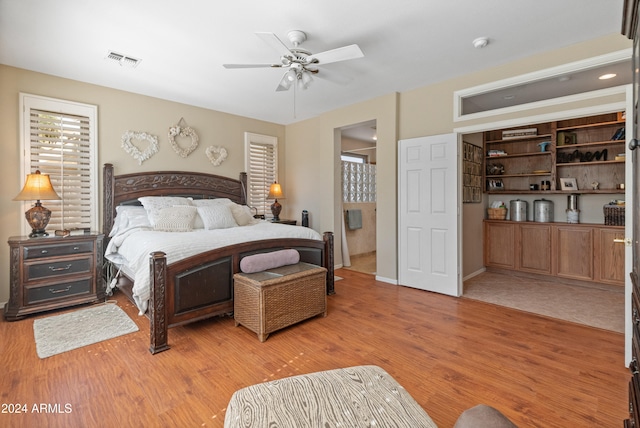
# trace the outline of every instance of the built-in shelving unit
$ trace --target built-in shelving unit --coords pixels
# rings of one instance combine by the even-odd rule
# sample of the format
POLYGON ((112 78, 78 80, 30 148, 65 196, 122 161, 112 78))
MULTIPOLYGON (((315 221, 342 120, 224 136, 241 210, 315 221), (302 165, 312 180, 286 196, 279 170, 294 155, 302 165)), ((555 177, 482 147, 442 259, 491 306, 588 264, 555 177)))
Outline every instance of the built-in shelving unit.
POLYGON ((625 144, 624 131, 625 121, 623 113, 614 113, 529 125, 520 129, 502 129, 484 132, 485 166, 485 191, 492 194, 505 193, 542 194, 567 192, 561 188, 560 178, 574 178, 578 187, 571 193, 607 193, 611 194, 624 193, 625 171, 625 144), (513 138, 507 138, 510 133, 526 134, 513 138), (531 190, 530 185, 538 185, 539 190, 531 190), (549 181, 549 190, 542 190, 546 185, 549 181))

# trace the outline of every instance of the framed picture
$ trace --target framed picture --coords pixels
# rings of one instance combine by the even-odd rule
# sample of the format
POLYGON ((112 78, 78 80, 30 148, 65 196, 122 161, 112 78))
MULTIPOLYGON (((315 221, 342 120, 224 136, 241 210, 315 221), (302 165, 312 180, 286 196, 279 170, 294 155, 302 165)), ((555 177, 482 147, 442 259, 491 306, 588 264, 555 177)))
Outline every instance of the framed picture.
POLYGON ((575 178, 560 178, 561 190, 566 191, 573 191, 578 190, 578 188, 577 183, 575 178))

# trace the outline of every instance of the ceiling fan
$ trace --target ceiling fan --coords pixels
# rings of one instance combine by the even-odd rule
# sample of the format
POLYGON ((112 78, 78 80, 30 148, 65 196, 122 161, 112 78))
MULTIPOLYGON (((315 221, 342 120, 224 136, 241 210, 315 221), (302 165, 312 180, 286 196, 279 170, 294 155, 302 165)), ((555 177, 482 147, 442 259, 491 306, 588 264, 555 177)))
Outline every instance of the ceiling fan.
POLYGON ((303 31, 297 30, 288 31, 287 36, 294 48, 288 48, 274 33, 266 32, 260 32, 254 33, 280 54, 280 62, 268 64, 222 64, 226 69, 245 68, 283 68, 288 69, 284 74, 275 91, 287 91, 296 81, 299 88, 307 89, 312 82, 312 74, 318 74, 320 65, 364 57, 364 55, 358 45, 354 44, 314 54, 304 49, 300 48, 300 44, 306 40, 307 36, 303 31))

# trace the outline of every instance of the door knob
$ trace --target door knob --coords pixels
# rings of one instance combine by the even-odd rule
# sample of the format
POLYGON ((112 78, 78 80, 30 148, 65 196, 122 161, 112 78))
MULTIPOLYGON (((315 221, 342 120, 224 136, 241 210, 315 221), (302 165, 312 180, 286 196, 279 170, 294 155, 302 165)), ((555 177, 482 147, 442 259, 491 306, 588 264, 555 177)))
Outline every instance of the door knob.
POLYGON ((631 139, 629 143, 629 149, 631 150, 635 150, 640 145, 640 141, 639 140, 634 138, 635 139, 631 139))
POLYGON ((629 238, 617 238, 612 241, 615 243, 624 243, 626 247, 627 246, 631 246, 632 242, 633 241, 629 238))

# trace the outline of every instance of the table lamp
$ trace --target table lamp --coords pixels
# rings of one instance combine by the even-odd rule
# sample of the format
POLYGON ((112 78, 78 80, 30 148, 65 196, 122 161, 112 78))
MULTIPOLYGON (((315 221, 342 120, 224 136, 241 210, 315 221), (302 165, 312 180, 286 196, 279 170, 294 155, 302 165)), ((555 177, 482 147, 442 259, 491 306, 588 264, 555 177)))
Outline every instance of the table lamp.
POLYGON ((13 200, 19 201, 36 200, 35 205, 25 212, 25 217, 33 232, 28 236, 32 238, 48 236, 48 234, 45 230, 49 222, 51 215, 51 211, 43 206, 39 200, 59 200, 60 198, 53 188, 48 174, 41 174, 39 170, 32 174, 28 174, 23 189, 13 200))
POLYGON ((273 215, 273 221, 279 221, 279 215, 281 211, 282 207, 278 202, 277 198, 283 198, 283 195, 281 187, 277 182, 273 182, 275 183, 271 184, 268 196, 268 199, 275 199, 274 203, 271 206, 271 211, 273 215))

